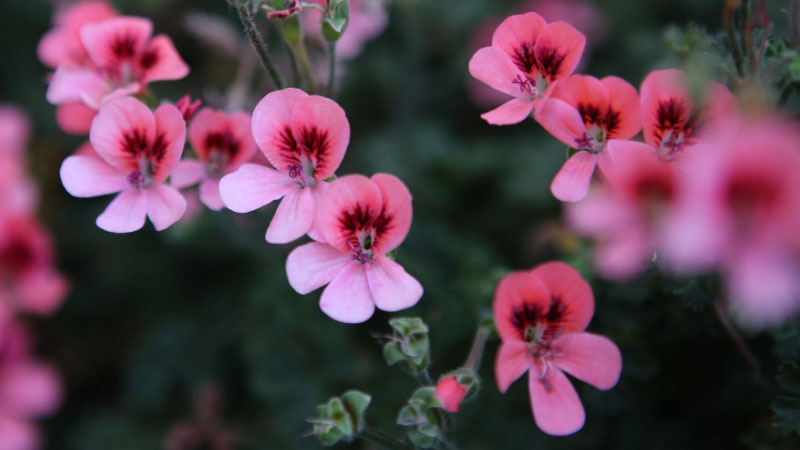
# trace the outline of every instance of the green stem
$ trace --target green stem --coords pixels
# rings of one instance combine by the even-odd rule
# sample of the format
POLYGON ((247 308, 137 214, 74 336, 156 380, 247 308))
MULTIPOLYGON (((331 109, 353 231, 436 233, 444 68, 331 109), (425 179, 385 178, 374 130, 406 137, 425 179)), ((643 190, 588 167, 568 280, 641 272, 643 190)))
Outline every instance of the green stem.
POLYGON ((715 312, 717 316, 733 343, 753 370, 753 377, 756 383, 763 387, 770 387, 769 383, 764 379, 762 375, 760 362, 753 354, 744 340, 739 334, 728 318, 724 310, 721 300, 716 300, 713 304, 715 312))
POLYGON ((408 444, 382 432, 379 430, 371 427, 367 427, 357 435, 363 440, 364 440, 380 447, 392 450, 414 450, 413 446, 408 444))
POLYGON ((463 368, 477 371, 480 366, 480 364, 486 342, 490 334, 490 329, 481 325, 477 331, 469 354, 463 368))
MULTIPOLYGON (((284 34, 284 41, 287 47, 292 70, 294 85, 299 86, 301 81, 300 68, 299 70, 298 59, 294 47, 286 40, 284 34)), ((283 35, 283 32, 280 33, 283 35)))
POLYGON ((240 20, 261 62, 277 89, 281 89, 285 86, 283 80, 271 60, 266 46, 257 29, 251 12, 247 3, 237 3, 236 7, 240 20))
POLYGON ((736 33, 734 19, 735 6, 738 2, 734 0, 727 0, 724 10, 723 19, 727 33, 728 42, 735 61, 737 72, 740 77, 744 75, 744 65, 739 43, 736 37, 736 33))
POLYGON ((336 67, 336 42, 334 41, 328 43, 329 68, 328 91, 328 97, 334 98, 335 94, 335 89, 336 75, 335 71, 336 67))
POLYGON ((316 89, 314 84, 314 80, 311 71, 307 50, 303 39, 292 45, 297 56, 301 72, 306 81, 310 94, 314 93, 316 89))

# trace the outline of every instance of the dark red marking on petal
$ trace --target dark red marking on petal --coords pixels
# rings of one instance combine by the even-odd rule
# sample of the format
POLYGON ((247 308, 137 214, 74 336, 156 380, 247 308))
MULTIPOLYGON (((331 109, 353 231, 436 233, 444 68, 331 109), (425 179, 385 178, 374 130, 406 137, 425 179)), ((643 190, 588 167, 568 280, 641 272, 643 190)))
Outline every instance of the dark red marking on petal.
POLYGON ((531 73, 533 69, 537 67, 533 42, 528 44, 523 44, 517 49, 512 57, 512 59, 516 66, 523 72, 527 74, 531 73))
POLYGON ((277 141, 277 146, 287 160, 297 163, 300 163, 299 151, 297 143, 293 135, 291 128, 287 125, 279 134, 277 141))
POLYGON ((606 136, 608 138, 614 137, 615 133, 618 129, 620 125, 621 121, 619 112, 609 108, 604 120, 605 124, 606 136))
POLYGON ((116 56, 116 58, 120 61, 128 60, 134 57, 136 53, 136 38, 130 34, 120 34, 115 37, 111 44, 112 53, 116 56))
POLYGON ((545 74, 549 81, 553 81, 559 77, 561 69, 565 56, 559 53, 556 49, 543 47, 536 54, 536 61, 537 59, 539 69, 545 74))
POLYGON ((392 216, 386 213, 385 209, 377 213, 369 208, 357 203, 354 208, 342 212, 339 221, 341 231, 346 237, 352 249, 369 251, 376 247, 379 247, 383 236, 392 228, 392 216), (365 242, 362 249, 362 243, 359 239, 363 233, 370 234, 369 242, 365 242))
POLYGON ((319 170, 323 169, 327 163, 326 157, 329 151, 329 140, 327 131, 321 131, 314 127, 303 128, 303 130, 297 141, 299 149, 309 155, 312 155, 315 162, 314 169, 315 174, 319 170))
POLYGON ((583 121, 587 126, 594 124, 599 126, 603 126, 605 122, 605 116, 604 111, 601 111, 599 107, 596 105, 582 103, 578 103, 578 110, 582 117, 583 121))
POLYGON ((158 62, 160 58, 159 51, 157 47, 151 47, 142 53, 139 62, 140 67, 144 70, 148 70, 155 66, 158 62))
POLYGON ((735 220, 740 232, 747 233, 760 218, 770 215, 780 205, 781 187, 781 180, 769 175, 750 170, 745 170, 731 175, 724 191, 724 198, 735 220))
POLYGON ((146 135, 141 130, 134 130, 123 135, 122 144, 123 149, 130 157, 130 170, 141 169, 140 162, 142 158, 145 158, 149 164, 152 172, 145 175, 151 175, 157 172, 159 164, 166 155, 167 143, 163 134, 158 134, 152 142, 148 142, 146 135))
MULTIPOLYGON (((207 134, 204 141, 205 147, 210 153, 216 152, 220 152, 226 155, 230 160, 238 154, 242 147, 241 142, 232 134, 230 130, 219 131, 211 132, 207 134)), ((204 155, 200 158, 205 160, 206 162, 209 157, 209 155, 204 155)))
POLYGON ((671 130, 675 134, 683 132, 685 137, 691 135, 693 126, 693 122, 689 108, 685 101, 681 99, 671 98, 671 99, 659 102, 656 112, 656 126, 655 135, 660 144, 662 140, 671 130))
POLYGON ((33 243, 29 239, 25 239, 24 236, 13 236, 11 241, 0 249, 0 266, 2 272, 13 276, 21 274, 27 271, 27 269, 34 265, 37 259, 37 253, 33 243))
POLYGON ((550 304, 547 309, 542 308, 539 304, 533 302, 525 301, 520 305, 512 309, 511 318, 511 323, 518 331, 520 338, 527 341, 530 341, 529 330, 533 327, 540 326, 544 327, 543 333, 540 341, 534 343, 538 344, 547 345, 560 331, 563 328, 562 323, 567 315, 568 311, 566 306, 559 297, 551 297, 550 304))

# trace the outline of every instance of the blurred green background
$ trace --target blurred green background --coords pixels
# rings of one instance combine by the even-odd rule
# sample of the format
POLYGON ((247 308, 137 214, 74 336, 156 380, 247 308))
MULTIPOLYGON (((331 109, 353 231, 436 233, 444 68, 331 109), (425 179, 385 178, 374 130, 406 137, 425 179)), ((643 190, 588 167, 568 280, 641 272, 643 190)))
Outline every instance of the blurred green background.
MULTIPOLYGON (((404 180, 414 195, 414 223, 397 260, 426 287, 420 304, 398 315, 420 315, 431 327, 433 375, 458 367, 466 357, 477 321, 491 306, 494 284, 507 271, 527 268, 550 259, 565 259, 578 265, 594 286, 598 310, 589 330, 609 336, 621 347, 625 366, 619 386, 605 393, 579 382, 575 383, 588 414, 585 428, 573 436, 558 439, 541 433, 532 420, 525 381, 516 383, 505 396, 497 392, 492 371, 497 342, 489 342, 481 371, 484 389, 458 413, 454 442, 462 449, 675 449, 800 448, 800 442, 771 428, 773 391, 756 383, 746 362, 727 338, 711 308, 691 304, 672 282, 653 272, 623 287, 592 278, 585 247, 564 229, 560 204, 552 198, 548 185, 565 158, 564 148, 531 121, 510 127, 489 127, 478 116, 490 108, 471 101, 467 68, 475 28, 489 20, 499 20, 516 10, 512 1, 398 0, 390 7, 390 24, 344 71, 338 100, 347 112, 352 128, 351 143, 340 173, 392 172, 404 180)), ((318 309, 319 291, 303 297, 291 291, 284 270, 285 257, 295 245, 269 246, 262 237, 275 206, 247 215, 204 211, 196 221, 156 234, 151 226, 130 235, 114 235, 98 229, 93 222, 111 198, 75 199, 64 191, 57 176, 60 162, 84 140, 61 132, 54 122, 54 107, 45 102, 47 69, 36 60, 36 43, 50 26, 53 5, 43 0, 5 0, 0 7, 0 101, 21 104, 35 124, 30 163, 42 192, 40 215, 55 237, 61 267, 72 280, 72 293, 53 318, 34 319, 39 353, 59 367, 67 384, 67 399, 58 414, 43 423, 50 450, 136 450, 160 448, 174 424, 191 419, 197 390, 212 383, 224 395, 223 421, 238 437, 237 449, 319 449, 315 438, 304 437, 316 404, 353 387, 374 396, 366 415, 371 423, 399 436, 394 416, 418 383, 397 368, 386 366, 373 333, 387 333, 389 314, 379 312, 366 324, 355 326, 333 322, 318 309)), ((583 71, 599 77, 618 74, 637 86, 650 70, 674 63, 662 36, 669 26, 695 23, 716 33, 720 26, 722 0, 606 0, 594 2, 607 21, 606 37, 587 53, 583 71)), ((111 2, 123 13, 153 18, 156 31, 168 33, 193 71, 185 81, 155 83, 151 87, 161 98, 175 99, 186 93, 201 97, 211 85, 221 90, 233 80, 238 62, 206 47, 185 29, 186 13, 201 11, 218 15, 236 27, 235 16, 222 0, 122 0, 111 2)), ((774 375, 773 340, 764 336, 748 337, 770 380, 774 375)), ((249 100, 254 103, 267 92, 257 88, 249 100)), ((372 448, 360 441, 351 448, 372 448)), ((776 22, 785 20, 775 6, 776 22)))

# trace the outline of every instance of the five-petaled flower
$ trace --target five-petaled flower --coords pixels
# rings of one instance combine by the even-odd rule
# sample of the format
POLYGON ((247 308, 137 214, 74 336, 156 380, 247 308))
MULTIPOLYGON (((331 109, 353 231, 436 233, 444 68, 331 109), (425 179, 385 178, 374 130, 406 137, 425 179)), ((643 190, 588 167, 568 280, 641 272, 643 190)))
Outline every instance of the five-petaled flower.
POLYGON ((334 175, 342 160, 349 142, 350 128, 344 110, 334 101, 323 97, 307 94, 299 89, 290 88, 270 93, 261 100, 253 112, 252 123, 253 138, 274 168, 253 164, 244 164, 237 171, 222 178, 220 182, 220 194, 227 208, 240 213, 250 212, 280 198, 283 198, 266 232, 266 240, 271 243, 287 243, 299 238, 311 230, 318 204, 318 197, 327 185, 326 179, 334 175))
POLYGON ((63 185, 70 194, 77 197, 91 197, 121 192, 97 219, 97 226, 109 232, 123 233, 135 231, 141 228, 148 216, 158 231, 165 229, 180 219, 186 209, 186 201, 176 189, 164 183, 179 161, 185 144, 186 126, 180 111, 172 105, 164 104, 153 113, 143 104, 131 96, 105 102, 94 119, 89 140, 100 158, 83 155, 74 155, 67 158, 61 166, 60 174, 63 185))
POLYGON ((211 210, 220 210, 225 206, 219 192, 219 180, 225 175, 233 172, 252 157, 257 149, 251 133, 250 116, 245 112, 226 113, 206 108, 200 110, 189 126, 189 141, 198 159, 183 159, 172 174, 171 184, 179 190, 200 182, 199 195, 202 202, 211 210))
POLYGON ((508 125, 518 123, 527 118, 543 98, 548 96, 555 82, 568 76, 575 70, 585 46, 585 37, 571 25, 563 22, 546 23, 540 15, 532 13, 510 16, 495 30, 490 47, 485 47, 477 51, 470 61, 469 66, 470 74, 477 79, 498 90, 515 98, 493 110, 482 115, 487 122, 494 125, 508 125))
POLYGON ((621 355, 616 345, 605 337, 584 332, 594 312, 594 300, 590 286, 571 266, 557 262, 549 262, 528 271, 516 272, 502 279, 496 290, 493 308, 497 330, 502 340, 495 364, 496 379, 501 392, 505 392, 511 384, 525 373, 529 371, 529 393, 535 422, 546 433, 556 435, 572 434, 582 428, 585 420, 585 413, 575 390, 562 371, 604 390, 612 388, 618 381, 622 365, 621 355))
POLYGON ((400 245, 408 233, 412 218, 412 197, 406 186, 395 175, 377 174, 370 178, 360 175, 348 175, 334 180, 321 196, 315 224, 315 232, 311 234, 315 241, 298 247, 289 255, 286 265, 289 283, 299 293, 306 294, 330 282, 320 298, 320 308, 330 317, 341 322, 356 323, 365 321, 371 317, 376 307, 385 311, 396 311, 413 306, 421 298, 423 290, 420 284, 397 263, 385 255, 400 245))
POLYGON ((551 190, 555 197, 562 201, 580 201, 587 195, 595 167, 599 165, 601 172, 610 162, 611 157, 605 147, 610 139, 629 139, 635 136, 641 128, 641 112, 638 95, 634 87, 620 78, 611 76, 599 80, 589 75, 573 75, 556 83, 550 96, 535 112, 535 119, 551 134, 569 147, 578 150, 564 165, 553 181, 551 190))

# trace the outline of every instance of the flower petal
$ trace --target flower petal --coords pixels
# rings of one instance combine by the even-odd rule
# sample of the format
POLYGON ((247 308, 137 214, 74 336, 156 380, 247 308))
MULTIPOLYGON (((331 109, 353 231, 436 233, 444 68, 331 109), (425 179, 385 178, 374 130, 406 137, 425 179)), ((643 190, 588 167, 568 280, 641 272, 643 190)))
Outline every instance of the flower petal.
POLYGON ((22 363, 10 365, 4 369, 0 378, 0 399, 4 406, 4 412, 9 412, 22 418, 36 418, 53 412, 61 401, 61 385, 57 373, 47 365, 31 361, 27 361, 22 363))
POLYGON ((612 76, 607 76, 601 80, 602 84, 606 87, 608 93, 609 103, 609 114, 616 116, 618 122, 615 128, 608 131, 606 139, 631 139, 642 129, 642 120, 641 105, 637 91, 630 83, 618 77, 612 76))
POLYGON ((144 226, 148 208, 148 194, 142 190, 136 189, 129 189, 122 192, 113 200, 102 214, 97 218, 96 223, 98 227, 106 231, 116 233, 126 233, 138 230, 144 226))
POLYGON ((197 184, 207 176, 205 166, 200 161, 193 159, 183 159, 175 167, 170 176, 170 184, 177 189, 183 189, 197 184))
POLYGON ((490 47, 484 47, 476 52, 471 59, 469 63, 469 72, 476 79, 499 91, 515 97, 520 97, 523 93, 519 85, 512 83, 519 76, 524 76, 508 57, 508 56, 496 48, 490 47))
POLYGON ((99 108, 104 97, 110 93, 112 89, 103 77, 93 70, 66 66, 62 66, 57 69, 50 82, 46 95, 47 101, 52 104, 77 103, 83 103, 94 109, 99 108))
POLYGON ((510 341, 506 340, 501 343, 497 353, 495 364, 495 375, 498 387, 501 393, 505 393, 513 382, 520 378, 524 373, 530 369, 533 364, 533 358, 526 343, 522 342, 510 341))
POLYGON ((532 12, 523 14, 513 15, 505 19, 496 29, 492 38, 492 47, 500 50, 506 54, 509 58, 514 58, 519 50, 524 46, 533 46, 536 42, 539 35, 542 30, 546 25, 546 21, 539 14, 532 12))
POLYGON ((122 63, 121 56, 126 56, 129 52, 138 56, 152 35, 152 22, 148 19, 137 17, 117 17, 97 23, 87 24, 81 28, 81 39, 91 60, 99 67, 104 69, 117 68, 122 63), (118 47, 115 42, 126 42, 125 55, 120 55, 115 51, 118 47))
POLYGON ((60 169, 60 178, 67 192, 76 197, 93 197, 122 191, 129 187, 127 176, 101 159, 95 157, 75 155, 65 159, 60 169))
POLYGON ((526 98, 516 98, 509 101, 489 112, 482 114, 481 117, 487 122, 492 125, 511 125, 521 122, 530 116, 534 108, 534 102, 526 98))
POLYGON ((293 88, 285 89, 271 92, 259 101, 252 114, 252 134, 258 146, 267 158, 274 168, 286 172, 289 164, 294 163, 293 159, 288 157, 284 154, 291 143, 287 141, 291 134, 291 127, 292 111, 297 103, 309 96, 304 91, 293 88))
POLYGON ((393 175, 380 173, 372 176, 371 179, 381 192, 383 203, 383 215, 390 220, 388 229, 379 235, 373 245, 375 251, 385 254, 390 252, 399 246, 405 239, 411 226, 412 216, 412 197, 408 189, 400 179, 393 175))
POLYGON ((557 98, 551 97, 544 101, 540 102, 534 113, 535 120, 553 136, 566 145, 574 149, 585 150, 580 142, 588 137, 587 128, 579 111, 567 102, 557 98))
POLYGON ((227 208, 235 212, 242 213, 250 212, 286 195, 292 191, 301 189, 296 181, 287 175, 270 168, 254 164, 244 164, 234 173, 224 176, 220 181, 220 194, 227 208))
POLYGON ((143 75, 142 83, 146 84, 152 81, 165 80, 176 80, 181 79, 188 75, 189 71, 189 67, 182 59, 175 48, 171 39, 165 35, 158 35, 148 42, 143 54, 144 58, 147 62, 147 67, 142 67, 143 75))
POLYGON ((353 259, 351 254, 343 253, 327 244, 316 242, 311 242, 294 249, 289 255, 286 262, 287 276, 290 284, 294 290, 301 294, 306 294, 332 281, 353 259))
POLYGON ((366 266, 365 271, 371 293, 376 306, 383 311, 396 311, 408 308, 416 304, 423 294, 423 289, 419 282, 405 271, 403 267, 394 261, 382 255, 376 255, 366 266))
POLYGON ((266 233, 266 241, 275 244, 281 244, 290 242, 306 234, 312 226, 315 214, 316 206, 316 201, 312 189, 306 188, 292 190, 285 195, 279 205, 266 233))
POLYGON ((493 304, 493 313, 498 334, 506 342, 515 341, 524 342, 522 331, 515 326, 513 318, 516 309, 527 304, 534 304, 538 310, 547 311, 551 303, 551 294, 541 278, 529 271, 519 271, 506 276, 501 280, 496 289, 493 304))
POLYGON ((155 183, 152 187, 146 190, 148 194, 148 203, 147 214, 157 231, 161 231, 167 228, 179 220, 183 215, 187 206, 186 201, 177 189, 160 183, 155 183))
POLYGON ((581 276, 575 268, 560 262, 549 262, 535 267, 531 273, 541 279, 548 288, 550 297, 561 301, 566 308, 565 313, 559 322, 563 332, 574 332, 583 331, 589 323, 594 312, 594 299, 591 287, 581 276))
POLYGON ((170 104, 163 104, 155 111, 154 116, 156 131, 156 136, 161 138, 166 147, 164 156, 159 159, 157 165, 154 169, 153 178, 157 181, 162 182, 166 180, 171 172, 179 162, 182 155, 186 139, 186 125, 181 112, 174 106, 170 104))
POLYGON ((375 307, 368 285, 364 264, 353 259, 349 264, 347 264, 323 291, 320 301, 320 306, 323 312, 335 320, 346 323, 360 323, 369 319, 373 314, 375 307))
POLYGON ((98 111, 80 102, 60 103, 56 109, 56 116, 59 127, 64 131, 71 134, 82 135, 88 134, 90 130, 92 121, 98 111))
POLYGON ((678 128, 682 128, 687 125, 691 118, 692 104, 689 93, 688 80, 684 72, 676 69, 667 69, 652 72, 646 77, 640 88, 641 112, 643 120, 644 139, 647 144, 654 148, 658 148, 661 143, 661 137, 669 131, 669 129, 663 129, 663 125, 659 119, 659 112, 664 106, 671 113, 668 122, 678 128))
POLYGON ((585 46, 586 40, 585 36, 572 26, 564 22, 553 22, 545 26, 538 35, 534 51, 541 70, 550 80, 554 81, 572 74, 579 62, 585 46))
POLYGON ((619 379, 622 367, 622 358, 619 349, 612 341, 605 337, 589 333, 582 332, 580 333, 566 333, 557 338, 553 345, 558 348, 561 355, 553 361, 556 366, 573 376, 602 390, 608 390, 615 386, 619 379))
POLYGON ((203 204, 214 211, 218 211, 226 207, 219 193, 219 180, 210 178, 205 180, 200 184, 199 191, 199 197, 203 204))
POLYGON ((335 180, 324 190, 319 199, 315 221, 315 232, 321 235, 324 241, 343 252, 352 252, 348 234, 343 232, 340 221, 344 213, 351 213, 357 209, 368 211, 376 215, 383 210, 383 201, 381 192, 377 185, 369 179, 362 175, 346 175, 335 180))
POLYGON ((132 97, 124 97, 104 102, 93 122, 90 134, 90 140, 97 153, 112 166, 126 174, 138 169, 138 161, 132 158, 124 144, 126 137, 137 133, 147 142, 154 142, 156 125, 153 114, 146 105, 132 97))
POLYGON ((39 432, 33 423, 7 414, 4 414, 0 416, 0 436, 2 436, 2 441, 0 441, 0 450, 35 450, 41 447, 39 432))
POLYGON ((605 114, 609 107, 610 101, 610 95, 604 83, 592 76, 586 75, 571 75, 564 78, 554 85, 550 98, 555 98, 564 101, 574 109, 577 110, 581 107, 588 111, 591 108, 596 110, 599 116, 595 118, 601 120, 605 118, 605 114))
POLYGON ((295 140, 298 146, 312 154, 315 159, 315 179, 324 181, 335 173, 342 161, 350 139, 350 127, 344 110, 334 101, 324 97, 313 95, 302 99, 296 104, 292 111, 290 126, 295 140))
POLYGON ((540 429, 546 433, 559 436, 572 434, 583 427, 585 420, 585 412, 578 396, 573 386, 563 373, 556 368, 552 368, 545 373, 545 378, 541 378, 535 369, 529 372, 529 391, 535 422, 540 429))
POLYGON ((551 191, 556 198, 565 202, 576 202, 582 200, 587 196, 594 171, 598 161, 598 155, 587 151, 580 151, 570 157, 556 175, 551 185, 551 191))

